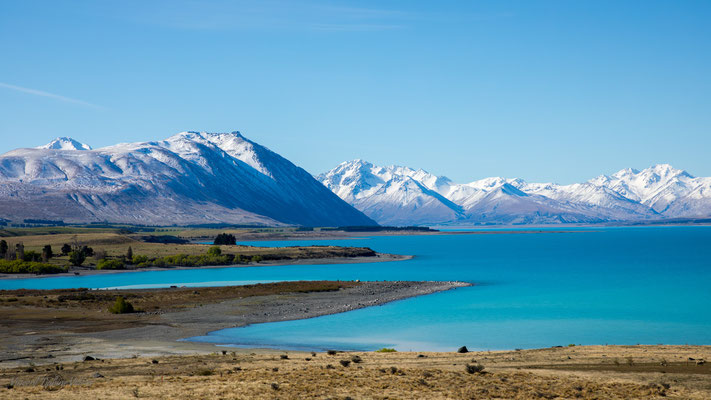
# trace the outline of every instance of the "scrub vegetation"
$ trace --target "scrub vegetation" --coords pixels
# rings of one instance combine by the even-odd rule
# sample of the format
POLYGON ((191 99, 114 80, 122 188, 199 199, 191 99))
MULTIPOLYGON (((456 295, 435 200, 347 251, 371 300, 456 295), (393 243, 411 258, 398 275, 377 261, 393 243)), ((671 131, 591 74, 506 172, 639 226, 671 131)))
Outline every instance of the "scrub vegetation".
MULTIPOLYGON (((218 266, 288 260, 370 257, 377 255, 372 249, 361 247, 317 246, 265 247, 234 244, 240 231, 235 230, 172 228, 92 228, 60 226, 56 227, 0 229, 0 273, 13 274, 31 273, 36 274, 58 273, 74 270, 117 270, 147 268, 218 266), (212 245, 207 243, 219 243, 222 245, 212 245)), ((282 230, 278 228, 264 228, 266 232, 300 232, 294 229, 282 230)), ((261 230, 242 230, 249 234, 261 232, 261 230)))

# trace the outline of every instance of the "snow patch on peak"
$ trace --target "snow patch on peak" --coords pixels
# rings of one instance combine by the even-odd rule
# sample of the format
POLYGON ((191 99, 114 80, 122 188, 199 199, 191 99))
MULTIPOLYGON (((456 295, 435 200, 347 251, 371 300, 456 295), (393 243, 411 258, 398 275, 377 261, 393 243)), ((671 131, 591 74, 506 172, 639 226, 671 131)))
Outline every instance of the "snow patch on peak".
POLYGON ((240 131, 235 131, 228 133, 217 133, 190 131, 186 131, 177 134, 167 139, 166 143, 176 144, 187 151, 198 151, 195 147, 195 143, 211 147, 215 147, 223 151, 232 157, 245 163, 259 172, 264 175, 273 178, 273 176, 269 169, 265 165, 265 161, 261 159, 260 153, 267 152, 271 152, 268 149, 253 142, 241 135, 240 131))
POLYGON ((627 176, 637 175, 640 171, 636 169, 632 168, 625 168, 613 174, 613 177, 619 178, 627 176))
POLYGON ((37 149, 42 149, 65 150, 80 150, 84 151, 93 149, 88 145, 80 142, 74 139, 67 137, 59 137, 42 146, 37 147, 37 149))
POLYGON ((682 176, 686 177, 693 178, 691 175, 684 170, 674 168, 674 167, 669 164, 657 164, 643 171, 643 173, 649 171, 661 176, 662 177, 673 177, 682 176))

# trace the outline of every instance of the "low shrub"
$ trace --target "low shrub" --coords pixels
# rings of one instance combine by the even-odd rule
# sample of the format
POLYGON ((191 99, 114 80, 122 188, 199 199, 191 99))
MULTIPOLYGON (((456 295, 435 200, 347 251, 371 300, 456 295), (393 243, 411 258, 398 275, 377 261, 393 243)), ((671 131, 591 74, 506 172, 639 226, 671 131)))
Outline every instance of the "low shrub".
POLYGON ((98 261, 96 267, 97 270, 121 270, 125 268, 125 267, 122 261, 115 259, 104 259, 98 261))
POLYGON ((134 256, 132 262, 140 268, 157 267, 162 267, 183 266, 192 267, 214 265, 230 265, 244 262, 241 257, 230 254, 217 254, 213 249, 212 254, 196 255, 179 254, 168 256, 151 258, 144 256, 134 256))
POLYGON ((142 264, 140 263, 145 263, 150 259, 146 256, 142 255, 134 255, 132 258, 131 263, 135 265, 142 264))
POLYGON ((116 314, 133 313, 134 309, 133 305, 125 300, 122 296, 118 296, 113 306, 109 308, 109 312, 116 314))
POLYGON ((0 273, 5 273, 9 274, 14 273, 51 274, 67 272, 68 268, 40 262, 17 260, 0 260, 0 273))
POLYGON ((381 349, 374 351, 376 352, 383 353, 396 352, 398 351, 392 348, 381 348, 381 349))
POLYGON ((473 364, 475 365, 470 364, 466 364, 465 368, 466 372, 470 373, 471 374, 478 373, 482 373, 485 368, 483 365, 479 364, 473 364))

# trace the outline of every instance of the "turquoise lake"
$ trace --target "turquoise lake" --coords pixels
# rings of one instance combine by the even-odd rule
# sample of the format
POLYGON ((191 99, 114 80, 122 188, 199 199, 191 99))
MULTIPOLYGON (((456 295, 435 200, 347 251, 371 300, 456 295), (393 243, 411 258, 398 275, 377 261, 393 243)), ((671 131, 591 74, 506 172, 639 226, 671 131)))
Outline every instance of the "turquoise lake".
POLYGON ((190 340, 211 342, 234 346, 309 349, 371 350, 388 347, 404 350, 453 350, 462 345, 483 350, 544 347, 571 344, 711 344, 711 227, 637 227, 631 228, 583 228, 565 232, 458 235, 378 236, 340 240, 254 242, 254 246, 328 244, 370 247, 379 252, 414 255, 415 259, 397 262, 331 265, 305 265, 136 272, 89 276, 36 278, 0 281, 0 289, 29 288, 58 288, 163 287, 172 285, 207 286, 290 280, 457 280, 471 282, 477 285, 345 313, 304 320, 270 323, 218 331, 190 340))

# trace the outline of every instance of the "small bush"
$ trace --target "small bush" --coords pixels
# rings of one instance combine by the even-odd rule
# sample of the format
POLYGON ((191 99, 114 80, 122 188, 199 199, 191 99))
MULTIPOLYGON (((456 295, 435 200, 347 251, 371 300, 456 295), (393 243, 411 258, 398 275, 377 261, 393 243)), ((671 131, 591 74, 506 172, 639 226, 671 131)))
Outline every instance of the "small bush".
POLYGON ((356 355, 354 355, 351 359, 352 362, 355 363, 360 363, 362 362, 362 358, 360 356, 356 355))
POLYGON ((339 360, 340 364, 344 367, 348 367, 350 365, 351 361, 349 360, 339 360))
POLYGON ((378 350, 375 351, 381 353, 397 352, 397 350, 390 348, 382 348, 378 350))
POLYGON ((483 365, 479 364, 473 364, 475 365, 470 364, 466 364, 465 369, 469 374, 480 373, 482 373, 485 368, 483 365))
POLYGON ((121 270, 125 268, 125 267, 122 261, 114 259, 104 259, 99 261, 98 262, 96 268, 98 270, 121 270))
POLYGON ((195 375, 202 376, 210 376, 214 374, 214 371, 213 371, 209 369, 203 369, 205 370, 200 370, 195 373, 195 375))
POLYGON ((56 266, 51 264, 36 262, 31 262, 19 260, 14 260, 10 261, 6 260, 0 260, 0 273, 8 273, 6 274, 16 273, 51 274, 67 272, 67 267, 56 266))
POLYGON ((144 263, 149 261, 149 259, 147 256, 141 255, 136 255, 132 257, 131 263, 134 265, 136 265, 144 263))
POLYGON ((336 355, 337 353, 337 351, 335 350, 328 350, 327 353, 329 355, 336 355))
POLYGON ((125 300, 122 296, 118 296, 113 306, 109 308, 109 312, 116 314, 133 313, 134 309, 133 305, 125 300))
POLYGON ((160 267, 183 266, 191 267, 211 265, 228 265, 240 262, 240 259, 230 254, 223 254, 216 255, 217 251, 221 251, 218 246, 214 248, 217 250, 209 249, 208 254, 200 255, 194 255, 180 254, 169 256, 149 258, 144 256, 134 256, 132 262, 140 268, 155 267, 160 267))
POLYGON ((257 263, 261 262, 264 259, 261 256, 257 255, 251 257, 251 261, 257 263))
POLYGON ((213 246, 208 249, 207 254, 209 256, 219 256, 223 253, 222 252, 219 246, 213 246))

